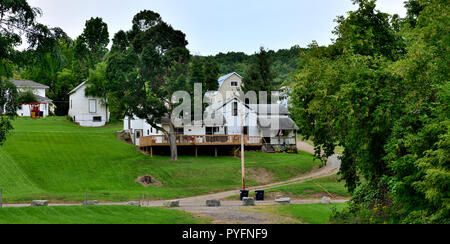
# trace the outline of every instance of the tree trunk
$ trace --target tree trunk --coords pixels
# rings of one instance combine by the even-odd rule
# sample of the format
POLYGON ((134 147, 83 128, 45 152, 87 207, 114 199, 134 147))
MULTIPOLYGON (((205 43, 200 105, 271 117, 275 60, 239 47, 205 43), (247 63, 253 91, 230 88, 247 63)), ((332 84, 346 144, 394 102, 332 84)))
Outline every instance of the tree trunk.
POLYGON ((176 136, 175 127, 172 122, 169 122, 169 133, 168 137, 169 141, 171 156, 171 160, 173 161, 177 161, 178 159, 177 147, 176 142, 176 136))
POLYGON ((105 105, 106 109, 105 123, 106 125, 109 121, 108 120, 108 104, 105 105))
POLYGON ((128 116, 128 129, 130 133, 130 137, 131 135, 131 116, 128 116))

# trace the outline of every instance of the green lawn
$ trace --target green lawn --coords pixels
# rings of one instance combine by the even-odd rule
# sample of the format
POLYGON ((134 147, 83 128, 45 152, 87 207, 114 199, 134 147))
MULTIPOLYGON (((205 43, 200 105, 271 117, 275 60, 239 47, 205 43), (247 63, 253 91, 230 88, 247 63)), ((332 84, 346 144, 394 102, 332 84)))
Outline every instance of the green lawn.
POLYGON ((282 206, 275 206, 265 207, 261 208, 261 211, 292 218, 293 219, 301 223, 308 224, 328 224, 334 207, 339 211, 343 210, 347 205, 344 203, 337 203, 335 204, 328 205, 318 204, 290 205, 282 206))
MULTIPOLYGON (((116 138, 115 132, 122 129, 122 125, 118 123, 101 128, 85 128, 79 127, 64 118, 49 118, 40 120, 18 119, 13 122, 15 129, 4 145, 0 147, 0 186, 4 191, 4 201, 9 202, 29 201, 35 199, 46 199, 64 201, 83 201, 85 190, 89 190, 89 198, 93 200, 110 201, 124 201, 136 199, 144 194, 150 199, 169 199, 239 188, 241 183, 240 174, 240 160, 232 157, 222 157, 216 158, 207 156, 199 157, 181 156, 179 161, 175 162, 170 161, 170 157, 158 156, 151 158, 136 151, 135 147, 120 141, 116 138), (163 183, 163 187, 150 186, 145 188, 134 181, 138 176, 151 175, 163 183)), ((297 155, 280 154, 247 153, 247 168, 262 168, 273 174, 273 181, 284 180, 308 172, 318 165, 320 161, 314 161, 312 155, 301 153, 297 155)), ((254 181, 248 180, 248 185, 256 185, 254 181)))
MULTIPOLYGON (((303 138, 300 134, 299 136, 303 142, 304 142, 314 147, 314 142, 310 139, 303 138)), ((343 154, 344 150, 344 148, 340 146, 337 146, 334 151, 334 153, 341 155, 343 154)))
POLYGON ((0 224, 206 224, 210 220, 195 218, 188 213, 176 210, 172 210, 160 208, 145 208, 126 206, 71 206, 69 207, 38 207, 16 208, 4 208, 0 209, 0 224))
POLYGON ((325 194, 330 193, 336 196, 345 197, 350 197, 351 195, 346 188, 344 182, 338 182, 339 176, 334 175, 324 178, 313 180, 300 184, 285 186, 268 190, 267 193, 274 192, 278 192, 300 197, 305 197, 312 196, 318 194, 325 194))

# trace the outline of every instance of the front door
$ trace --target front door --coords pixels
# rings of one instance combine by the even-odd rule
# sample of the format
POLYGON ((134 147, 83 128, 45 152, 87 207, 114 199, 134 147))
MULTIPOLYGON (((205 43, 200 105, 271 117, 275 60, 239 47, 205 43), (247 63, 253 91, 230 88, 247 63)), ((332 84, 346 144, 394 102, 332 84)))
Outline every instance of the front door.
POLYGON ((143 130, 135 130, 134 137, 135 135, 135 145, 138 146, 140 145, 140 139, 143 135, 143 130))

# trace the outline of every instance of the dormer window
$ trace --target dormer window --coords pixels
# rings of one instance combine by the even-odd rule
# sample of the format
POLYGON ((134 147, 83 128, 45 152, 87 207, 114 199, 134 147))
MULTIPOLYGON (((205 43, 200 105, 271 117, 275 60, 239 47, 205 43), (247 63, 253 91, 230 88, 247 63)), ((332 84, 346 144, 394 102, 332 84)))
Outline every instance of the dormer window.
POLYGON ((238 84, 240 84, 236 81, 231 81, 231 87, 238 87, 238 84))

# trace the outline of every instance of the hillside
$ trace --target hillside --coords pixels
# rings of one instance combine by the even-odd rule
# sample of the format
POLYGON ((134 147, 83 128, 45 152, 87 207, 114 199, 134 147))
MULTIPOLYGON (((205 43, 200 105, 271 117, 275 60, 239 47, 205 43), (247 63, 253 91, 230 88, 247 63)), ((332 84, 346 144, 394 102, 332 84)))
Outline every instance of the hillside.
MULTIPOLYGON (((277 51, 270 50, 268 53, 270 56, 273 63, 272 70, 278 77, 273 81, 277 84, 281 84, 291 79, 290 74, 297 70, 298 59, 301 58, 301 51, 306 49, 301 48, 298 46, 294 46, 289 49, 281 49, 277 51)), ((225 74, 233 72, 237 72, 241 74, 241 75, 245 75, 247 67, 248 67, 255 55, 248 55, 242 52, 230 52, 228 53, 220 53, 214 56, 201 56, 200 59, 207 62, 217 62, 219 65, 220 73, 225 74)))
MULTIPOLYGON (((0 186, 4 191, 4 198, 7 202, 28 201, 34 199, 50 199, 64 201, 83 201, 85 190, 89 190, 90 199, 109 201, 124 201, 141 198, 143 194, 152 199, 166 199, 190 196, 229 189, 239 189, 241 183, 240 174, 240 160, 232 157, 221 157, 217 158, 205 156, 199 157, 182 156, 178 162, 171 162, 167 156, 157 156, 151 158, 137 151, 135 147, 118 140, 114 132, 121 130, 121 124, 115 124, 102 128, 81 128, 61 117, 40 120, 20 119, 14 121, 15 129, 0 150, 0 186), (162 187, 154 186, 144 187, 134 181, 137 177, 151 175, 162 183, 162 187)), ((249 178, 248 185, 259 184, 250 177, 260 171, 268 175, 268 182, 279 181, 297 176, 311 170, 319 164, 312 155, 301 153, 297 155, 277 154, 246 153, 249 178)))

